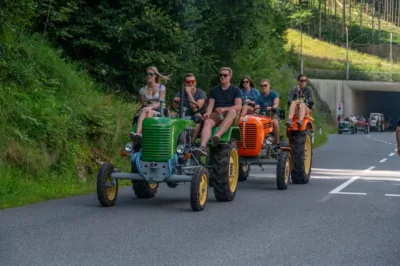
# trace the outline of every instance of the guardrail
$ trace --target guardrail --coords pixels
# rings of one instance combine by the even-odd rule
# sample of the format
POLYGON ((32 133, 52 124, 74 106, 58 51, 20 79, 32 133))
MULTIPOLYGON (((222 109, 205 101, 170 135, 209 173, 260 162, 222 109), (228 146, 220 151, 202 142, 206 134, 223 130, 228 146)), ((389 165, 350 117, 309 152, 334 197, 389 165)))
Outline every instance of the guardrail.
MULTIPOLYGON (((349 80, 353 80, 376 81, 400 82, 400 72, 378 72, 356 71, 349 71, 349 80)), ((335 70, 313 69, 305 69, 304 74, 308 76, 310 79, 314 78, 327 79, 331 79, 346 80, 346 70, 335 70)))

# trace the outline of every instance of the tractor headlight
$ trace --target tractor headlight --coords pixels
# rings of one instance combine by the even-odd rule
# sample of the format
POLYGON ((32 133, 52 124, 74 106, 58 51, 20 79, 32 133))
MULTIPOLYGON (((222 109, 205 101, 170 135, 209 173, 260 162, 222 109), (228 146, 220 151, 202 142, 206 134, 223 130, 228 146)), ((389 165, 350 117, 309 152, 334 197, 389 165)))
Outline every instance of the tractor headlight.
POLYGON ((267 143, 268 145, 272 145, 274 140, 272 137, 267 137, 267 143))
POLYGON ((133 150, 133 143, 127 143, 125 146, 125 151, 129 153, 133 150))
POLYGON ((181 144, 177 146, 177 152, 178 154, 182 154, 184 151, 185 146, 182 144, 181 144))

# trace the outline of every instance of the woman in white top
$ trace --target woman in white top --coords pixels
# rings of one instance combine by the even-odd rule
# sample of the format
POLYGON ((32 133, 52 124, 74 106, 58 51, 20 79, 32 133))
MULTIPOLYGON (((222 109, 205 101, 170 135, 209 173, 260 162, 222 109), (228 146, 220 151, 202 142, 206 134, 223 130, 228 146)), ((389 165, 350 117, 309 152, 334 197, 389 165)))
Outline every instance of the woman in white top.
POLYGON ((164 76, 159 73, 157 67, 151 66, 146 69, 147 85, 139 90, 140 97, 141 103, 145 106, 141 109, 140 114, 138 119, 136 132, 131 132, 131 135, 135 138, 141 138, 142 128, 142 124, 143 120, 147 117, 152 117, 160 115, 160 98, 165 100, 166 89, 164 85, 160 84, 160 79, 165 80, 170 80, 168 76, 164 76))

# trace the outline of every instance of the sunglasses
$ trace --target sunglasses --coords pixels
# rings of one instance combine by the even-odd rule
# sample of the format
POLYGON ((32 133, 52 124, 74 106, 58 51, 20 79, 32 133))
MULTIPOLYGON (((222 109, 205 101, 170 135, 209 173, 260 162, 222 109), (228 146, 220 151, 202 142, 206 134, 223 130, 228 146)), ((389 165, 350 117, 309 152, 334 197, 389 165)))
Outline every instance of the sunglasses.
POLYGON ((229 76, 228 74, 219 74, 219 77, 225 77, 225 78, 229 76))
POLYGON ((156 74, 153 72, 149 72, 145 75, 148 76, 154 76, 156 74))
POLYGON ((263 84, 265 85, 261 85, 261 87, 268 87, 269 84, 263 84))
POLYGON ((307 82, 307 80, 305 79, 303 79, 298 81, 302 82, 307 82))
POLYGON ((186 84, 191 84, 191 85, 195 84, 196 80, 191 80, 189 81, 185 81, 186 84))
POLYGON ((244 84, 248 84, 250 82, 246 80, 247 81, 243 81, 244 84))

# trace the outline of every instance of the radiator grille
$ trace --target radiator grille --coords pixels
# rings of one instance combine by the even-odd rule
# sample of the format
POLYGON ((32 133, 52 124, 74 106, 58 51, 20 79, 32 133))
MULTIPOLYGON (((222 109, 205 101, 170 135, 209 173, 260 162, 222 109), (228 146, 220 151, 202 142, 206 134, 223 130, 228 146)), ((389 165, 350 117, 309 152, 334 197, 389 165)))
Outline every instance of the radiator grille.
POLYGON ((239 149, 241 149, 245 147, 247 149, 256 149, 257 129, 255 124, 246 124, 244 128, 245 128, 245 131, 243 131, 243 124, 240 124, 239 126, 241 138, 241 141, 238 141, 237 144, 239 149))

